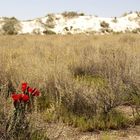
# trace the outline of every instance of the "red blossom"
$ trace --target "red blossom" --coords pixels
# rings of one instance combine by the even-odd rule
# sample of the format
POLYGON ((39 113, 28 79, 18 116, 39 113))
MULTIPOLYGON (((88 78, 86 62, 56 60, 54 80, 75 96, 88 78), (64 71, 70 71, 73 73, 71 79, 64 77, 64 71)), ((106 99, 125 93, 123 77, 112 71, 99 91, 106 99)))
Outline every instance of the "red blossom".
POLYGON ((38 89, 29 87, 27 83, 22 83, 22 89, 23 93, 18 94, 14 93, 12 93, 12 96, 11 96, 15 104, 17 102, 23 102, 21 101, 26 102, 30 100, 29 97, 30 99, 29 95, 25 94, 26 89, 27 91, 27 92, 31 94, 33 96, 40 96, 40 91, 38 89))
POLYGON ((40 93, 37 89, 31 94, 34 96, 39 96, 40 94, 40 93))
POLYGON ((31 93, 35 90, 33 88, 29 87, 27 88, 29 89, 27 89, 29 93, 31 93))
POLYGON ((22 91, 25 92, 27 88, 27 83, 22 83, 22 91))
POLYGON ((25 94, 23 94, 22 99, 25 103, 26 102, 29 100, 29 96, 25 94))
POLYGON ((13 98, 14 102, 18 102, 19 100, 19 95, 15 93, 12 94, 12 100, 13 98))
POLYGON ((14 93, 13 92, 12 97, 15 103, 16 102, 20 101, 21 102, 22 101, 27 102, 29 100, 29 96, 25 94, 18 94, 14 93))
POLYGON ((21 102, 23 95, 21 92, 21 94, 17 94, 18 97, 21 102))

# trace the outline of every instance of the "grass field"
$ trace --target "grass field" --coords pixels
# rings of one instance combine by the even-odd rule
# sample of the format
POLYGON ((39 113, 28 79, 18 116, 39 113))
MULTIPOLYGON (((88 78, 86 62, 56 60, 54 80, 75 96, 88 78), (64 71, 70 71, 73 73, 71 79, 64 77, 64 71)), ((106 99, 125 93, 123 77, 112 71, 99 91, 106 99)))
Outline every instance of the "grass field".
POLYGON ((34 36, 25 35, 17 36, 0 36, 0 96, 1 94, 0 103, 0 135, 5 136, 5 129, 7 121, 13 110, 10 94, 14 91, 20 91, 19 83, 26 82, 40 89, 42 95, 36 100, 34 111, 30 114, 28 116, 32 130, 32 139, 43 139, 47 134, 46 133, 49 125, 55 123, 63 123, 66 125, 78 128, 81 131, 89 131, 115 129, 124 129, 140 123, 140 36, 135 34, 122 34, 97 36, 95 35, 85 35, 82 34, 78 35, 68 35, 64 36, 60 35, 34 36), (125 111, 129 106, 131 110, 129 114, 125 111))

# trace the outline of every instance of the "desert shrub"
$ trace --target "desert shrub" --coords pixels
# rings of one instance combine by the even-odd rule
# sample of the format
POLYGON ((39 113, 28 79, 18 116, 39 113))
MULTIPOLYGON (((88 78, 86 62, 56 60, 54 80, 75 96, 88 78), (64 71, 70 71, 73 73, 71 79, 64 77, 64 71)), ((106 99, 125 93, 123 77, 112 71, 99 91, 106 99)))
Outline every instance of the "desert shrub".
POLYGON ((127 127, 129 124, 129 120, 123 116, 123 114, 114 110, 112 110, 107 114, 100 114, 100 115, 95 117, 94 119, 93 117, 94 125, 95 129, 103 130, 112 129, 118 129, 127 127))
POLYGON ((140 33, 140 28, 135 28, 137 29, 132 30, 132 33, 140 33))
MULTIPOLYGON (((128 86, 126 82, 127 81, 131 79, 127 73, 126 75, 126 72, 131 66, 133 62, 129 60, 129 63, 126 62, 127 58, 128 59, 126 54, 122 51, 118 50, 113 50, 107 51, 103 49, 101 49, 100 52, 100 57, 101 61, 95 62, 94 58, 92 62, 92 60, 88 61, 88 57, 84 59, 79 63, 81 65, 77 65, 77 64, 70 67, 70 69, 72 72, 74 76, 84 76, 89 75, 93 77, 97 76, 102 78, 105 79, 106 82, 105 82, 103 87, 99 86, 98 88, 96 85, 97 92, 96 90, 97 95, 97 97, 95 93, 93 98, 96 98, 96 105, 98 106, 97 110, 99 110, 105 114, 106 114, 111 110, 116 107, 122 104, 123 104, 126 92, 128 94, 127 90, 128 86), (113 62, 113 63, 111 62, 112 60, 113 62)), ((132 85, 131 88, 132 90, 132 85)))
POLYGON ((126 12, 121 16, 124 17, 128 15, 134 13, 131 11, 127 12, 126 12))
POLYGON ((82 13, 79 13, 79 16, 84 16, 86 14, 82 13))
POLYGON ((115 111, 117 110, 112 110, 112 111, 107 114, 108 115, 102 114, 101 114, 94 116, 90 118, 89 118, 85 116, 78 116, 72 113, 68 112, 64 114, 63 115, 62 120, 63 122, 68 124, 69 125, 73 125, 71 126, 77 127, 82 131, 88 131, 101 130, 114 129, 118 129, 128 127, 130 123, 128 119, 125 117, 124 117, 122 113, 115 111))
POLYGON ((113 31, 114 36, 115 35, 118 35, 124 33, 121 31, 113 31))
POLYGON ((99 30, 103 33, 112 33, 113 31, 113 30, 109 28, 109 24, 104 21, 103 20, 100 24, 101 27, 103 27, 99 30))
POLYGON ((140 12, 138 12, 136 11, 138 17, 140 17, 140 12))
POLYGON ((116 17, 112 20, 113 23, 117 23, 118 21, 116 17))
POLYGON ((124 17, 128 15, 127 11, 126 13, 125 13, 121 16, 124 17))
POLYGON ((51 35, 56 34, 54 31, 47 29, 44 31, 42 32, 47 35, 51 35))
POLYGON ((69 28, 68 27, 64 27, 63 31, 64 30, 65 31, 69 31, 69 28))
POLYGON ((5 23, 2 28, 3 28, 4 32, 4 34, 5 34, 11 35, 18 34, 18 32, 20 29, 21 28, 19 22, 16 18, 12 17, 14 18, 7 18, 5 21, 5 23))
MULTIPOLYGON (((62 14, 65 18, 75 18, 75 17, 81 16, 81 14, 77 13, 77 12, 73 12, 72 10, 71 12, 64 12, 62 14)), ((82 15, 83 15, 83 14, 82 15)))
MULTIPOLYGON (((72 81, 71 79, 65 81, 64 79, 57 79, 57 83, 56 80, 53 85, 55 86, 51 89, 55 89, 54 94, 54 98, 55 102, 59 103, 59 104, 60 109, 57 110, 62 111, 58 113, 60 118, 63 117, 64 113, 69 112, 75 115, 80 116, 86 116, 90 118, 94 116, 101 115, 106 116, 105 118, 118 106, 124 103, 125 93, 126 95, 126 90, 127 90, 125 81, 131 77, 127 76, 125 72, 129 67, 132 63, 126 63, 127 58, 125 53, 123 51, 115 50, 106 50, 102 49, 98 52, 100 52, 100 60, 102 61, 95 62, 95 60, 94 59, 89 61, 88 57, 91 52, 95 49, 89 48, 83 49, 83 51, 79 54, 83 55, 81 60, 78 60, 78 64, 74 62, 74 64, 69 66, 69 68, 71 72, 75 78, 76 81, 72 81)), ((109 124, 108 120, 105 125, 103 120, 103 124, 99 125, 98 128, 103 129, 107 127, 108 124, 108 128, 119 128, 121 123, 118 122, 118 123, 110 125, 109 124)), ((88 123, 82 119, 81 119, 80 120, 81 123, 88 123)), ((71 125, 72 121, 73 120, 69 120, 71 125)), ((87 124, 84 125, 88 128, 87 124)))
POLYGON ((140 119, 140 89, 139 84, 137 80, 135 81, 135 85, 133 79, 130 79, 128 83, 128 81, 126 82, 127 86, 127 98, 126 103, 131 106, 133 113, 134 120, 136 118, 137 121, 139 117, 140 119))
POLYGON ((55 19, 53 14, 48 14, 47 16, 48 18, 46 22, 46 26, 49 28, 54 28, 55 26, 55 19))
POLYGON ((113 30, 108 28, 103 28, 99 30, 103 33, 113 33, 113 30))
POLYGON ((109 28, 109 24, 104 21, 103 20, 100 24, 101 27, 105 28, 109 28))

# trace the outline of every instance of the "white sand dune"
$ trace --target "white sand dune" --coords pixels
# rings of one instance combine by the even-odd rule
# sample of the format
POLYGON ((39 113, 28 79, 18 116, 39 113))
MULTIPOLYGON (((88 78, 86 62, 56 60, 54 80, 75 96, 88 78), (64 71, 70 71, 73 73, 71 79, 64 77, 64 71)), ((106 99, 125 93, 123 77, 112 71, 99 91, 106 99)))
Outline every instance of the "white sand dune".
MULTIPOLYGON (((124 16, 120 17, 106 18, 88 15, 80 15, 73 17, 66 17, 62 15, 64 14, 55 14, 49 15, 45 17, 41 17, 36 19, 25 21, 20 21, 21 28, 19 32, 18 30, 18 34, 25 34, 29 33, 30 34, 34 34, 34 33, 43 35, 45 30, 49 31, 48 30, 53 32, 57 34, 70 34, 85 33, 89 33, 91 32, 99 34, 102 33, 122 32, 124 32, 122 33, 136 31, 140 32, 140 12, 132 12, 130 13, 129 13, 124 16), (104 22, 108 24, 108 27, 103 27, 102 28, 101 23, 104 22)), ((3 22, 2 23, 3 19, 1 17, 0 20, 0 28, 2 28, 3 22)))

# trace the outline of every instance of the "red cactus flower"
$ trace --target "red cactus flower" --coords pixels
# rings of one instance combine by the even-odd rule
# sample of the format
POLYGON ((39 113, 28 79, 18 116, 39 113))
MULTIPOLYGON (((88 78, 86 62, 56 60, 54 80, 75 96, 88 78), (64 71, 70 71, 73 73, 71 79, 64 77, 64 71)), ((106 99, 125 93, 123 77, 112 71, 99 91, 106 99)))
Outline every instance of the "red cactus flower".
POLYGON ((30 87, 27 88, 29 89, 27 89, 29 93, 33 93, 34 89, 30 87))
POLYGON ((14 101, 14 102, 18 102, 19 100, 19 95, 15 93, 13 93, 12 96, 11 96, 14 101))
POLYGON ((36 90, 31 94, 34 96, 39 96, 40 94, 41 93, 37 90, 36 90))
POLYGON ((21 102, 23 95, 22 93, 21 93, 16 95, 18 96, 18 97, 21 102))
POLYGON ((25 103, 26 102, 29 100, 29 96, 25 94, 23 94, 22 99, 25 103))
POLYGON ((22 83, 22 91, 25 92, 27 88, 27 83, 22 83))

